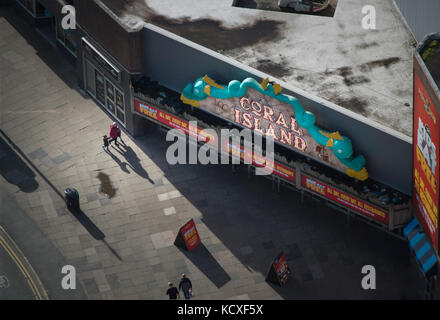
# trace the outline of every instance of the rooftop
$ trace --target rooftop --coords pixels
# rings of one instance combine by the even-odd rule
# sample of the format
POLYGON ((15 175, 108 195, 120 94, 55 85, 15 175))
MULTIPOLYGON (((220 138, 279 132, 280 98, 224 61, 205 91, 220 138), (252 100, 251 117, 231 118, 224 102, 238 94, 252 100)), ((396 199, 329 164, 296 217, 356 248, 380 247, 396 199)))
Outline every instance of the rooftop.
POLYGON ((364 16, 362 12, 364 0, 330 0, 332 15, 315 15, 276 11, 277 0, 252 0, 253 8, 235 7, 232 0, 99 0, 118 16, 120 21, 128 28, 139 28, 145 21, 270 75, 291 85, 327 100, 410 137, 412 136, 412 57, 416 43, 392 1, 372 0, 367 2, 376 8, 377 30, 363 30, 361 22, 364 16), (266 7, 270 10, 257 9, 266 7))

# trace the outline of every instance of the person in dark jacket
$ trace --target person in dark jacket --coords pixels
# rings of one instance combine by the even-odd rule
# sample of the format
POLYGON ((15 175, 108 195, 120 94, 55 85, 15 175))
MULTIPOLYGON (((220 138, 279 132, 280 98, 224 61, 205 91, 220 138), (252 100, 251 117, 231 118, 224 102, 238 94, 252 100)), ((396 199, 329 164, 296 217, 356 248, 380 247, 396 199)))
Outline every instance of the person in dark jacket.
POLYGON ((177 300, 175 299, 180 298, 179 292, 176 287, 175 288, 171 282, 168 282, 168 291, 167 289, 166 293, 169 297, 170 300, 177 300))
POLYGON ((192 291, 192 285, 191 281, 187 278, 185 274, 182 274, 182 277, 179 284, 179 290, 183 291, 185 299, 190 299, 192 291))
POLYGON ((108 135, 104 135, 103 138, 103 143, 102 148, 108 152, 109 152, 109 140, 110 138, 106 136, 108 135))

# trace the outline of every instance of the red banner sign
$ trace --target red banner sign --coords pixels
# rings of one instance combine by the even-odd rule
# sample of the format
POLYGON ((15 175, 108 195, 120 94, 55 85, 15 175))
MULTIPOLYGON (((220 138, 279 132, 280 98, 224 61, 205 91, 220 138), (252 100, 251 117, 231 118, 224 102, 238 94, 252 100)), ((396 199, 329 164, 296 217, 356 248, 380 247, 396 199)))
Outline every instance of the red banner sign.
POLYGON ((201 243, 200 238, 195 224, 192 218, 189 222, 184 225, 181 229, 181 233, 185 242, 188 251, 191 251, 201 243))
POLYGON ((155 120, 167 126, 180 130, 186 134, 191 136, 200 141, 206 141, 212 145, 217 146, 216 136, 211 135, 202 129, 197 127, 191 126, 188 121, 180 119, 170 114, 159 109, 142 102, 134 98, 134 105, 135 111, 147 117, 155 120))
POLYGON ((233 156, 242 159, 240 160, 248 159, 252 159, 252 164, 261 168, 266 169, 276 175, 292 182, 296 182, 296 176, 295 171, 289 168, 274 161, 272 161, 261 155, 251 152, 253 151, 248 150, 241 146, 238 146, 227 141, 224 141, 222 145, 222 150, 229 153, 233 156))
POLYGON ((439 143, 440 121, 439 116, 428 93, 424 87, 418 75, 414 71, 414 109, 413 130, 414 134, 413 141, 413 200, 414 208, 420 221, 421 221, 432 242, 434 247, 438 252, 438 225, 439 189, 439 143))
POLYGON ((362 214, 381 222, 383 224, 388 224, 388 214, 387 212, 350 195, 337 189, 336 189, 305 175, 302 175, 301 180, 302 186, 320 195, 336 202, 352 209, 362 214))

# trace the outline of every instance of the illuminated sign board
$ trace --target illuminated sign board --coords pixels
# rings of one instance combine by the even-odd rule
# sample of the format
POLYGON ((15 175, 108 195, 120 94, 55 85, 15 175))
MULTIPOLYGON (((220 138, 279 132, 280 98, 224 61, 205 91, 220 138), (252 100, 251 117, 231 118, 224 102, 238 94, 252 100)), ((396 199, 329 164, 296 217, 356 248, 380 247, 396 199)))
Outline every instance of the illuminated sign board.
POLYGON ((312 113, 305 111, 298 99, 280 93, 282 89, 279 85, 269 83, 265 80, 261 84, 250 77, 241 82, 233 80, 227 87, 219 85, 207 76, 199 79, 193 84, 188 84, 182 92, 181 100, 186 103, 197 107, 236 124, 241 127, 250 129, 272 139, 277 143, 315 159, 360 180, 366 180, 368 175, 365 165, 365 159, 362 155, 354 156, 351 141, 337 132, 327 132, 317 127, 315 123, 316 119, 312 113))
POLYGON ((413 205, 419 219, 421 221, 437 252, 438 250, 438 226, 439 222, 438 218, 439 198, 439 163, 440 119, 430 96, 424 86, 417 72, 414 72, 414 107, 413 130, 414 134, 413 141, 413 205))

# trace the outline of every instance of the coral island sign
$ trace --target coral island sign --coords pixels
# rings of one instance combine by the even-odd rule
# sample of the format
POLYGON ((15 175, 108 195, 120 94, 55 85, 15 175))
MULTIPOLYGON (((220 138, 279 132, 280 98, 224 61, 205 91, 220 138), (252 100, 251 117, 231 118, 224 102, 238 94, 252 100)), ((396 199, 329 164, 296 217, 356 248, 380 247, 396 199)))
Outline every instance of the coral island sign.
POLYGON ((363 181, 368 178, 368 173, 365 167, 366 161, 362 155, 354 156, 351 140, 337 132, 328 132, 319 128, 315 124, 315 114, 305 111, 298 99, 289 95, 281 94, 282 88, 279 84, 270 84, 267 78, 260 84, 254 78, 248 78, 241 82, 236 80, 231 81, 228 86, 219 85, 208 76, 204 76, 189 84, 183 90, 181 97, 183 102, 199 108, 231 121, 242 127, 248 128, 265 136, 271 137, 277 142, 289 148, 325 163, 345 173, 350 176, 363 181))

